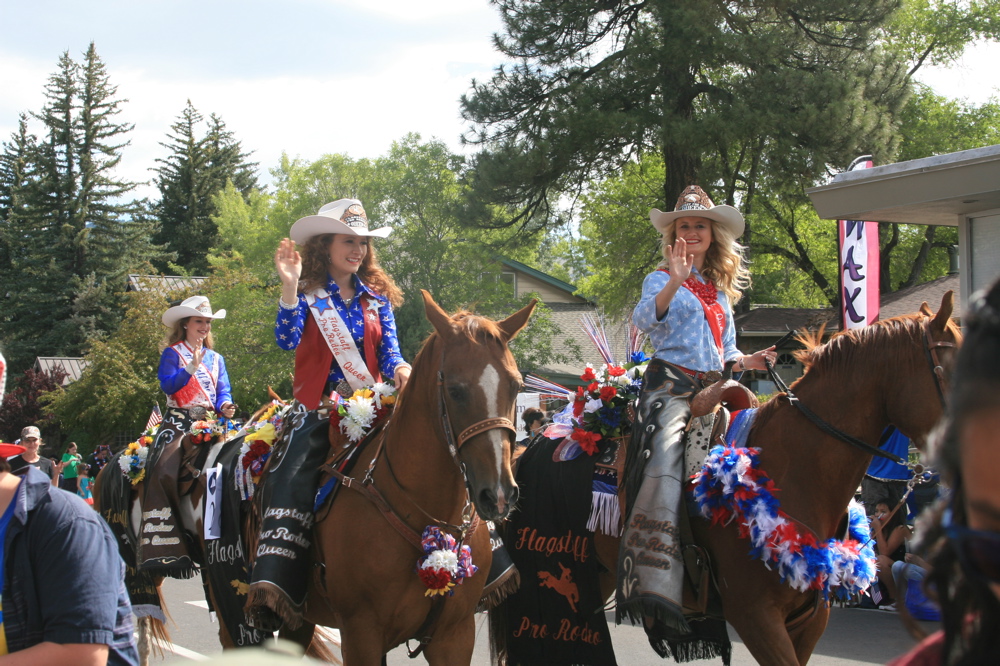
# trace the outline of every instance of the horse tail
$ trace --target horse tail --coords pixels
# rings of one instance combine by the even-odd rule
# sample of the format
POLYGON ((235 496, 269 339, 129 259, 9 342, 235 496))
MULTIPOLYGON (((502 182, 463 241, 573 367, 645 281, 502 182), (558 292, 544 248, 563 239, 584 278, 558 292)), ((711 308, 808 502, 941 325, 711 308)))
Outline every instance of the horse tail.
POLYGON ((333 635, 322 628, 316 627, 306 651, 306 655, 314 659, 324 662, 338 664, 343 663, 327 645, 327 642, 336 642, 333 635))
POLYGON ((146 666, 149 662, 151 656, 160 661, 165 658, 170 641, 170 635, 165 623, 160 618, 150 615, 138 617, 136 622, 138 635, 137 641, 141 666, 146 666))

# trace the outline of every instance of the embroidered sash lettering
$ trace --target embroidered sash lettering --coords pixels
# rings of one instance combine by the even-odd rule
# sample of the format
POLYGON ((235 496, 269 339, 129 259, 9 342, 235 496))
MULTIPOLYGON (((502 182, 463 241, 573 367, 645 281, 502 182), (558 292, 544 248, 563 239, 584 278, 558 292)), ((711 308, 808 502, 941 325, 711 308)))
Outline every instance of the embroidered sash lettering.
POLYGON ((360 353, 347 325, 336 308, 329 302, 330 294, 324 289, 319 289, 309 294, 305 294, 305 299, 316 322, 322 337, 330 349, 343 372, 346 380, 354 390, 373 385, 375 380, 370 373, 360 353))
MULTIPOLYGON (((218 354, 208 354, 208 350, 203 350, 203 360, 196 371, 189 380, 188 384, 179 391, 167 397, 167 406, 186 409, 195 406, 203 406, 214 410, 217 396, 216 385, 219 371, 218 354), (205 364, 205 356, 211 356, 211 368, 205 364)), ((189 365, 193 359, 193 351, 183 340, 170 347, 181 357, 184 366, 189 365)))

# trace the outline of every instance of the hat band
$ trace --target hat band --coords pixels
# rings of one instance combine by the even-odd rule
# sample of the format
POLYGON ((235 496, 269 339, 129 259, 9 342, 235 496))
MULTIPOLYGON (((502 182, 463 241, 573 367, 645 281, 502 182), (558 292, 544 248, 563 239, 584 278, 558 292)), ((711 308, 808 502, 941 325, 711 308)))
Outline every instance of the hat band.
POLYGON ((691 210, 709 210, 709 208, 699 203, 693 202, 689 202, 683 204, 674 210, 680 211, 691 210))
POLYGON ((353 215, 351 216, 345 216, 342 220, 342 222, 351 228, 361 227, 362 228, 367 228, 368 225, 365 217, 357 215, 353 215))

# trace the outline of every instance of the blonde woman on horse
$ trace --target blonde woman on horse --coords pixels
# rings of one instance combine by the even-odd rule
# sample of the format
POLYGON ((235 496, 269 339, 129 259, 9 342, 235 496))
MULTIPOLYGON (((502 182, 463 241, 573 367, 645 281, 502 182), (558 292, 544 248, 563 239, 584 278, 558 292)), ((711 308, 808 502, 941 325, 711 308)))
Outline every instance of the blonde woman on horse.
POLYGON ((282 286, 275 329, 276 343, 285 350, 295 350, 293 429, 290 441, 276 444, 264 484, 258 490, 263 511, 248 603, 259 629, 278 625, 276 615, 293 629, 300 624, 308 585, 306 563, 311 545, 315 495, 322 464, 329 451, 328 420, 317 413, 323 399, 335 392, 346 395, 390 377, 401 391, 412 370, 399 353, 393 309, 402 303, 402 292, 380 266, 371 239, 388 237, 391 228, 370 229, 361 201, 343 198, 323 206, 317 214, 297 220, 276 251, 275 264, 282 286))
POLYGON ((679 530, 683 479, 683 432, 690 418, 690 399, 699 390, 719 378, 726 362, 735 362, 737 370, 766 370, 765 359, 775 359, 774 347, 745 356, 736 346, 732 309, 750 283, 738 239, 746 227, 740 211, 728 205, 715 206, 702 188, 692 184, 681 193, 673 212, 650 211, 650 220, 661 236, 663 262, 644 279, 641 298, 633 313, 633 324, 648 334, 655 351, 646 371, 639 400, 637 429, 641 434, 639 461, 646 459, 637 485, 632 483, 620 555, 617 600, 620 613, 636 620, 642 618, 651 641, 685 642, 691 633, 681 611, 683 568, 679 530))
POLYGON ((140 567, 164 575, 182 578, 190 577, 194 570, 178 520, 180 486, 190 486, 197 474, 183 465, 184 451, 182 444, 192 425, 212 412, 224 418, 231 418, 236 411, 224 358, 213 349, 212 327, 214 320, 226 318, 226 310, 213 312, 208 297, 193 296, 164 312, 160 320, 169 330, 164 340, 158 372, 160 387, 166 395, 167 408, 159 431, 150 451, 146 467, 147 475, 142 494, 142 523, 138 553, 140 567))

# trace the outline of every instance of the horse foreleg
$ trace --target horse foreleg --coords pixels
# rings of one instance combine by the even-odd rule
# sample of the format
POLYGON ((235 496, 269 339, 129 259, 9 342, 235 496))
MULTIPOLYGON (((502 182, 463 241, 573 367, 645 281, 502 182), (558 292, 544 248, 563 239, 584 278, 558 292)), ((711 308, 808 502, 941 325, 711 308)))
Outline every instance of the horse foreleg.
POLYGON ((727 620, 735 629, 751 654, 758 663, 773 666, 801 666, 793 641, 785 627, 785 618, 777 608, 769 605, 752 611, 732 612, 727 608, 725 615, 727 620))
POLYGON ((813 615, 788 632, 792 641, 800 664, 806 664, 823 634, 827 625, 830 611, 829 606, 823 602, 813 615))
POLYGON ((379 630, 380 624, 376 615, 358 613, 353 615, 341 628, 341 652, 345 666, 379 666, 383 663, 385 638, 379 630))
POLYGON ((424 654, 428 663, 432 666, 440 665, 445 666, 471 664, 475 643, 475 615, 469 614, 468 616, 449 626, 446 634, 439 630, 435 633, 432 642, 427 645, 424 654))

